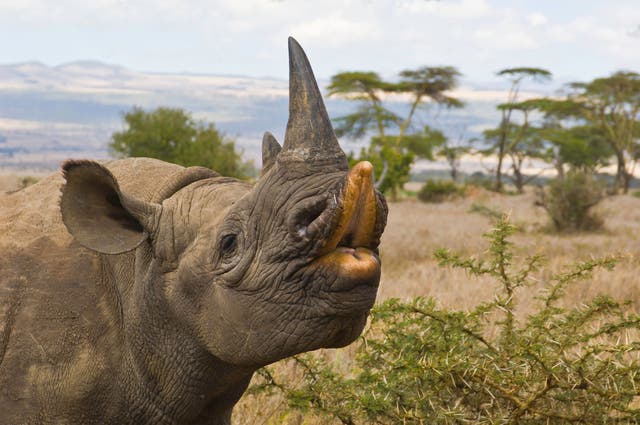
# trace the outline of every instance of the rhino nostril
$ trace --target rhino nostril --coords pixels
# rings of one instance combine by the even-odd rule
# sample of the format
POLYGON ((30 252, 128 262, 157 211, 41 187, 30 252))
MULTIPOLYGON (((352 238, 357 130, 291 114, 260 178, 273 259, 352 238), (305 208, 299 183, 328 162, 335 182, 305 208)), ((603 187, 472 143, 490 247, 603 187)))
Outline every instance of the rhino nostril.
POLYGON ((327 208, 326 195, 319 196, 307 199, 299 203, 295 208, 290 218, 289 225, 291 232, 302 238, 306 237, 312 230, 316 226, 311 226, 322 214, 327 208))
POLYGON ((312 206, 302 218, 302 221, 306 227, 317 219, 322 213, 325 209, 325 204, 324 199, 322 202, 312 206))

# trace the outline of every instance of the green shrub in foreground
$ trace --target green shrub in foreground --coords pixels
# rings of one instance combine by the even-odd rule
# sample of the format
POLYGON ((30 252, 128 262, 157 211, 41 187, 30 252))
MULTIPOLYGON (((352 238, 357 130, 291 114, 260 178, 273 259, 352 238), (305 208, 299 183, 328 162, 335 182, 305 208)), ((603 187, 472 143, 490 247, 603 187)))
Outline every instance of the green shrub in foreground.
POLYGON ((427 180, 420 190, 417 195, 420 201, 436 203, 445 201, 455 197, 462 196, 464 193, 464 187, 460 186, 451 180, 427 180))
POLYGON ((294 360, 304 375, 298 384, 282 382, 272 369, 262 369, 263 383, 253 387, 252 391, 277 391, 284 395, 289 411, 317 417, 319 423, 368 424, 563 424, 567 423, 594 424, 640 422, 637 398, 640 394, 640 365, 638 358, 640 343, 636 343, 640 317, 629 313, 627 306, 603 295, 575 308, 563 308, 561 302, 568 286, 588 277, 598 268, 612 269, 616 260, 612 257, 581 263, 554 277, 539 294, 537 309, 523 320, 516 320, 517 292, 531 283, 531 275, 541 264, 541 257, 533 256, 516 263, 509 237, 515 230, 503 217, 487 235, 489 250, 485 259, 462 258, 443 249, 435 253, 443 266, 461 268, 476 276, 490 276, 500 283, 500 289, 493 300, 479 304, 469 311, 441 309, 433 299, 416 298, 408 302, 391 299, 374 308, 370 327, 360 341, 354 367, 346 374, 338 371, 339 365, 309 354, 297 356, 294 360))

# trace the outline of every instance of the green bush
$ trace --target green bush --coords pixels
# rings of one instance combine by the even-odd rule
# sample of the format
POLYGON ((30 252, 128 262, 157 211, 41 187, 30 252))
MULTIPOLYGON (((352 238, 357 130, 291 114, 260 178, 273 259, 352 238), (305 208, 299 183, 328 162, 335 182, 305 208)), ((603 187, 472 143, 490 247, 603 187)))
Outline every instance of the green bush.
POLYGON ((245 177, 250 169, 249 164, 242 162, 240 152, 236 149, 235 141, 218 130, 213 123, 199 122, 193 119, 191 114, 179 108, 160 107, 152 111, 147 111, 135 106, 132 110, 123 115, 126 126, 124 130, 113 133, 109 145, 110 149, 116 156, 129 157, 150 157, 186 166, 203 166, 214 170, 225 176, 240 177, 245 177))
POLYGON ((493 176, 489 176, 481 172, 475 172, 465 178, 465 184, 467 185, 479 187, 483 188, 489 191, 495 191, 495 181, 493 176))
POLYGON ((23 189, 32 185, 38 182, 39 178, 32 176, 24 176, 26 177, 22 177, 19 181, 19 189, 23 189))
POLYGON ((563 178, 557 178, 551 181, 547 189, 539 191, 537 204, 543 206, 549 215, 556 231, 590 231, 600 229, 604 223, 602 218, 593 212, 592 208, 598 204, 604 197, 602 186, 592 175, 584 172, 574 171, 569 173, 563 178))
POLYGON ((640 394, 640 343, 628 335, 640 329, 640 316, 629 313, 629 307, 603 295, 576 307, 562 307, 562 301, 567 287, 590 276, 598 268, 612 269, 616 258, 607 258, 581 263, 554 277, 539 294, 537 308, 524 319, 518 319, 517 293, 534 281, 531 275, 543 262, 538 255, 516 262, 509 237, 515 230, 503 217, 488 235, 489 247, 486 259, 463 258, 446 250, 438 250, 436 255, 442 266, 461 268, 476 276, 489 276, 499 283, 500 289, 493 300, 479 304, 469 311, 441 309, 433 299, 416 298, 407 302, 391 298, 373 309, 370 327, 359 342, 353 368, 345 374, 341 365, 311 354, 297 356, 294 361, 303 374, 300 383, 283 383, 271 367, 261 370, 262 382, 252 387, 253 392, 275 392, 283 394, 290 412, 317 418, 322 423, 365 424, 581 424, 636 423, 640 420, 637 398, 640 394))
POLYGON ((496 209, 483 204, 474 202, 471 205, 467 212, 480 214, 493 220, 498 220, 503 217, 504 213, 496 209))
POLYGON ((464 188, 451 180, 427 180, 420 190, 417 195, 420 201, 434 203, 441 202, 460 196, 464 195, 464 188))

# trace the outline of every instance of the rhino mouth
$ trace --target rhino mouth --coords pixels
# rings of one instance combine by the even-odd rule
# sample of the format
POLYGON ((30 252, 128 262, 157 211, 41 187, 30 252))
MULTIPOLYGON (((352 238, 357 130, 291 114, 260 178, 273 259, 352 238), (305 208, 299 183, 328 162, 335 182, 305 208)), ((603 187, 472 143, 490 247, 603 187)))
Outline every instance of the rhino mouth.
POLYGON ((351 169, 342 183, 337 196, 329 195, 328 206, 311 225, 324 226, 321 243, 311 264, 311 268, 320 268, 335 272, 329 291, 348 291, 360 286, 376 289, 379 281, 381 264, 378 252, 378 248, 386 220, 387 209, 383 198, 376 193, 373 184, 373 166, 365 161, 357 164, 351 169))

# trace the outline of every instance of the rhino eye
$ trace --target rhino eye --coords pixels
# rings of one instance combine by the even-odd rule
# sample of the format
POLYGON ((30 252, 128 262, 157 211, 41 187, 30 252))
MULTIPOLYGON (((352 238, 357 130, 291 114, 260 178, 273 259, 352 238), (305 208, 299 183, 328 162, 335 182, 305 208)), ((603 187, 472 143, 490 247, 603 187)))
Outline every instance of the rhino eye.
POLYGON ((237 238, 235 234, 227 234, 221 239, 220 246, 220 251, 223 256, 231 254, 234 252, 237 246, 237 238))

